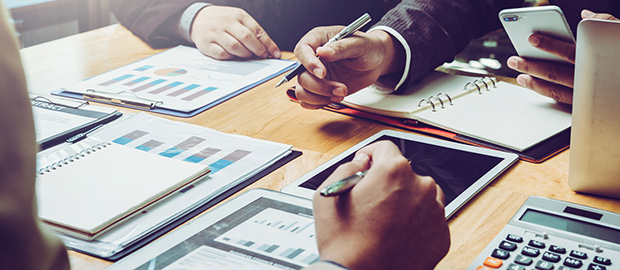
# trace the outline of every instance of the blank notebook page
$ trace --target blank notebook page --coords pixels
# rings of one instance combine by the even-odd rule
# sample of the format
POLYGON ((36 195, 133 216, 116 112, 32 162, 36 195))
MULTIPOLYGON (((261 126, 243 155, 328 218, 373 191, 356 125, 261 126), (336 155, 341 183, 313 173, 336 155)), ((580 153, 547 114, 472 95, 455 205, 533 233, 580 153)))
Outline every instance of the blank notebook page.
POLYGON ((534 145, 562 131, 571 126, 571 116, 570 109, 559 104, 550 98, 544 97, 531 90, 500 81, 497 86, 489 91, 482 90, 482 94, 474 93, 460 97, 454 100, 454 106, 446 105, 445 110, 437 106, 437 111, 427 110, 415 114, 417 120, 471 137, 488 141, 498 145, 521 151, 525 150, 534 145))
POLYGON ((111 144, 106 147, 86 155, 81 158, 50 172, 38 176, 36 185, 39 215, 44 220, 76 229, 92 233, 96 232, 108 224, 126 215, 172 190, 189 182, 205 170, 205 166, 168 158, 115 144, 111 144))

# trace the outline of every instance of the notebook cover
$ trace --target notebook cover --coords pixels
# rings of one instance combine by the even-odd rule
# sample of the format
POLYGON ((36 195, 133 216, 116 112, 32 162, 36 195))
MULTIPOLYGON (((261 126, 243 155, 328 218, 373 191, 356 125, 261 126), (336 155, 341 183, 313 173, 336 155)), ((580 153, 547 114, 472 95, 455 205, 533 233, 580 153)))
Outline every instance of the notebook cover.
POLYGON ((258 180, 298 157, 302 155, 301 151, 292 150, 290 154, 282 158, 263 170, 232 188, 215 197, 211 200, 203 205, 184 216, 157 230, 153 231, 147 236, 134 243, 124 247, 122 250, 108 257, 104 257, 91 253, 68 247, 72 250, 95 257, 110 261, 116 261, 121 259, 132 252, 148 244, 154 240, 169 232, 180 225, 186 222, 225 199, 258 180))
MULTIPOLYGON (((367 112, 351 108, 341 104, 336 104, 336 106, 332 105, 324 108, 326 110, 371 120, 385 124, 408 130, 415 131, 450 139, 467 144, 479 146, 517 154, 521 160, 534 163, 540 163, 560 152, 569 148, 570 142, 570 128, 565 130, 530 148, 522 152, 507 148, 442 129, 438 128, 410 119, 390 117, 367 112)), ((292 101, 298 102, 293 89, 288 89, 287 94, 292 101)))

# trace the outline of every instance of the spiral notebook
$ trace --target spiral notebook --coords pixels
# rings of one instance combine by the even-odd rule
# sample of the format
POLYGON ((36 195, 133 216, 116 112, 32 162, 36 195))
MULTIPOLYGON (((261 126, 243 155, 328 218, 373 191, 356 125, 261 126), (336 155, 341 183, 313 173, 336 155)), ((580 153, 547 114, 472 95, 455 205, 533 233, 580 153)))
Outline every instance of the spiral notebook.
POLYGON ((374 85, 346 97, 341 104, 363 111, 393 117, 410 119, 516 151, 524 151, 551 137, 571 128, 571 115, 569 107, 559 104, 552 99, 540 95, 528 89, 487 77, 477 78, 435 72, 422 81, 401 92, 390 94, 384 94, 374 85))
POLYGON ((74 149, 83 149, 72 154, 63 152, 57 162, 40 166, 37 172, 36 190, 37 194, 39 217, 54 230, 82 239, 90 240, 153 205, 168 195, 201 178, 210 171, 208 166, 185 162, 106 142, 96 142, 92 139, 87 139, 75 146, 74 149))

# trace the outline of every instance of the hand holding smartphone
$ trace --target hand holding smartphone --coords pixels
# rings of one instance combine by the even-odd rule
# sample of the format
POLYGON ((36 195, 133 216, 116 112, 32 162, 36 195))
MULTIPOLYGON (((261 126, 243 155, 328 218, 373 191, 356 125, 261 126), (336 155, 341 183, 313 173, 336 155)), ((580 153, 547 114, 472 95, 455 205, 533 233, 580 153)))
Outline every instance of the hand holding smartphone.
POLYGON ((528 40, 531 35, 535 33, 540 33, 570 43, 575 43, 575 39, 571 30, 560 8, 556 6, 549 5, 549 6, 530 7, 509 9, 502 10, 499 14, 499 18, 513 45, 520 57, 544 60, 548 60, 558 62, 567 62, 560 57, 533 47, 528 40))

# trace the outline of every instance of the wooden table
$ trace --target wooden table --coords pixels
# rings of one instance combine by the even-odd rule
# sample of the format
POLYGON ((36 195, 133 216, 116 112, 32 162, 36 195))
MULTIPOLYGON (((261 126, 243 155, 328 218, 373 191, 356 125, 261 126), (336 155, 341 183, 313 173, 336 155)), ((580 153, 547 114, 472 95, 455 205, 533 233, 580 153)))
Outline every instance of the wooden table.
MULTIPOLYGON (((225 132, 243 135, 293 145, 295 149, 303 151, 302 156, 246 188, 265 188, 278 190, 317 166, 371 135, 383 129, 395 129, 384 125, 323 110, 306 110, 289 100, 284 92, 285 87, 273 88, 280 76, 192 118, 163 117, 199 125, 225 132)), ((454 215, 449 221, 452 243, 450 251, 435 269, 465 269, 508 221, 530 194, 568 201, 620 213, 620 201, 606 198, 575 193, 567 185, 569 151, 565 151, 540 164, 519 162, 497 179, 454 215)), ((144 58, 161 51, 152 49, 119 24, 107 27, 23 49, 22 54, 31 93, 42 94, 144 58)), ((102 269, 112 263, 71 251, 70 256, 73 269, 102 269)), ((284 58, 293 59, 292 53, 284 53, 284 58)), ((128 109, 120 109, 124 112, 134 113, 138 111, 128 109)))

